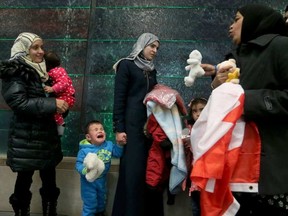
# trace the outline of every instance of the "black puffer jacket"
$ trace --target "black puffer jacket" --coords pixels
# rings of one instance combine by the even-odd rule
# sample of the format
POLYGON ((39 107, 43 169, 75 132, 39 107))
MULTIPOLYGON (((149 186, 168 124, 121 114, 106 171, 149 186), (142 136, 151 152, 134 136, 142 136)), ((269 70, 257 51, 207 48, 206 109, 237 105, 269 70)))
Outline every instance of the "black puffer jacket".
POLYGON ((21 171, 36 170, 51 167, 55 167, 63 158, 60 139, 57 133, 57 127, 53 116, 56 111, 56 102, 55 98, 47 98, 43 89, 41 80, 37 72, 27 64, 19 60, 0 63, 0 77, 2 80, 2 94, 6 102, 13 112, 13 116, 11 120, 8 143, 7 164, 14 171, 21 171))

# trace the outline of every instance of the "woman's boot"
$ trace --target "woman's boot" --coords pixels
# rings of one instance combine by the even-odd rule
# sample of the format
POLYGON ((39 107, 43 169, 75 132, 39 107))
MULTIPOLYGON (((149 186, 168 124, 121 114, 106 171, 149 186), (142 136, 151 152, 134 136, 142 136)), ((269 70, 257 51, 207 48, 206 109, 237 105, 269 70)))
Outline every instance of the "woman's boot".
POLYGON ((15 216, 30 216, 30 204, 32 196, 31 191, 30 193, 22 197, 21 195, 21 199, 14 194, 11 195, 9 199, 9 203, 11 204, 13 209, 15 213, 15 216))
POLYGON ((42 198, 42 202, 43 216, 57 216, 57 201, 60 193, 60 189, 58 188, 57 188, 53 191, 44 191, 42 187, 40 190, 40 194, 42 198))
POLYGON ((96 213, 96 215, 94 216, 106 216, 105 211, 101 212, 96 213))

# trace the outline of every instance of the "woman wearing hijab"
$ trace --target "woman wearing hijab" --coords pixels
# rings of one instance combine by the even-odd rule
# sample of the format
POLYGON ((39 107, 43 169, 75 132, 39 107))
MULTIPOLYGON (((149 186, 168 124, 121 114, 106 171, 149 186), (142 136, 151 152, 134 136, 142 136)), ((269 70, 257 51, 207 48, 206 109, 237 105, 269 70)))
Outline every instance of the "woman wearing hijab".
POLYGON ((42 197, 43 211, 43 215, 57 215, 56 210, 57 201, 60 191, 56 186, 56 174, 55 167, 62 159, 61 142, 57 132, 57 126, 53 118, 56 111, 62 113, 67 110, 68 104, 62 100, 46 97, 43 87, 43 85, 48 79, 44 58, 43 40, 37 35, 32 33, 24 32, 17 37, 11 49, 11 58, 7 61, 0 63, 0 77, 2 80, 2 94, 4 99, 13 112, 9 133, 7 157, 7 164, 13 172, 17 172, 17 177, 13 194, 10 196, 9 201, 13 208, 16 216, 26 216, 30 215, 30 203, 32 196, 30 189, 32 182, 32 177, 35 170, 39 170, 42 185, 40 192, 42 197))
MULTIPOLYGON (((240 69, 240 84, 243 88, 245 93, 244 111, 243 115, 246 121, 253 121, 257 125, 261 141, 260 174, 258 188, 258 193, 235 193, 235 197, 240 204, 240 209, 237 215, 288 215, 288 170, 287 168, 288 142, 288 51, 283 47, 288 47, 288 38, 286 34, 285 24, 282 15, 274 10, 266 6, 256 4, 252 4, 240 8, 237 12, 234 21, 229 30, 229 34, 233 41, 237 46, 237 50, 232 55, 236 60, 237 65, 240 69)), ((215 88, 227 79, 227 72, 219 71, 212 83, 215 88)))
POLYGON ((145 173, 149 146, 148 141, 143 131, 147 116, 146 106, 143 103, 144 97, 157 83, 156 76, 156 72, 153 61, 159 47, 159 38, 150 33, 143 33, 134 45, 132 51, 128 57, 121 59, 112 66, 116 72, 115 80, 114 101, 113 121, 115 134, 117 143, 127 143, 124 147, 124 152, 120 162, 119 176, 114 203, 112 216, 147 216, 146 200, 147 194, 145 182, 145 173))

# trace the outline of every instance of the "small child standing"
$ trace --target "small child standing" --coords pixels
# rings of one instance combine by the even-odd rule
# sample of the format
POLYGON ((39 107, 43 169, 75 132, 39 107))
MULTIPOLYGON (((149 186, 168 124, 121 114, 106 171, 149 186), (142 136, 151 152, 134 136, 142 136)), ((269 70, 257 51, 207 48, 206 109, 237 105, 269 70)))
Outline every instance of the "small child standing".
POLYGON ((83 203, 82 216, 105 216, 106 198, 107 189, 106 186, 106 177, 108 172, 111 165, 111 161, 112 157, 118 158, 122 156, 123 152, 123 147, 110 141, 106 141, 106 134, 103 126, 101 122, 96 120, 94 120, 87 123, 85 129, 86 139, 82 140, 79 145, 80 150, 79 150, 75 167, 80 175, 81 179, 81 196, 83 203), (94 155, 94 161, 91 160, 91 155, 94 155), (95 164, 91 167, 91 162, 95 164))
MULTIPOLYGON (((52 86, 44 86, 44 89, 46 93, 53 93, 55 94, 57 99, 61 99, 67 102, 70 108, 74 105, 75 101, 75 90, 73 86, 72 81, 65 69, 61 66, 61 61, 59 57, 56 53, 50 51, 45 53, 44 57, 46 64, 46 69, 50 78, 52 82, 52 86)), ((64 119, 63 115, 59 113, 56 113, 54 117, 56 122, 58 126, 58 133, 59 135, 63 135, 65 126, 64 119)))
MULTIPOLYGON (((195 122, 196 122, 207 103, 207 99, 198 97, 192 100, 191 101, 189 105, 188 118, 188 123, 190 131, 191 131, 192 128, 195 122)), ((199 216, 201 215, 200 206, 200 191, 195 190, 191 192, 192 214, 194 216, 199 216)), ((189 147, 186 146, 187 150, 188 158, 190 158, 189 164, 190 166, 190 172, 193 168, 191 166, 193 159, 190 142, 189 143, 189 147)), ((187 175, 190 176, 190 175, 191 174, 187 175)))

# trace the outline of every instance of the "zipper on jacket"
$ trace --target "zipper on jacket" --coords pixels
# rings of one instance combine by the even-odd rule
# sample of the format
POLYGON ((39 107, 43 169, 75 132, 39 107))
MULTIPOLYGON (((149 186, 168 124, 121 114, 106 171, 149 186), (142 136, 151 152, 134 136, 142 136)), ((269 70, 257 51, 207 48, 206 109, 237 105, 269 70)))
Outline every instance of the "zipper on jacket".
POLYGON ((149 71, 144 71, 146 70, 143 71, 145 78, 146 76, 147 86, 146 92, 148 93, 149 89, 149 71))

